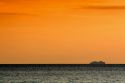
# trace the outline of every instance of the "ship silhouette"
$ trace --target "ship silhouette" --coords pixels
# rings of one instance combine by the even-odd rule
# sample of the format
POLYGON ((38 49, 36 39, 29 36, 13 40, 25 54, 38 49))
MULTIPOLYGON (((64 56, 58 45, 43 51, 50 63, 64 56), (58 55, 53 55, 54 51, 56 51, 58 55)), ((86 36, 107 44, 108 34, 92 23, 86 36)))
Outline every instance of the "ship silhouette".
POLYGON ((107 64, 103 61, 93 61, 91 62, 89 63, 91 64, 107 64))

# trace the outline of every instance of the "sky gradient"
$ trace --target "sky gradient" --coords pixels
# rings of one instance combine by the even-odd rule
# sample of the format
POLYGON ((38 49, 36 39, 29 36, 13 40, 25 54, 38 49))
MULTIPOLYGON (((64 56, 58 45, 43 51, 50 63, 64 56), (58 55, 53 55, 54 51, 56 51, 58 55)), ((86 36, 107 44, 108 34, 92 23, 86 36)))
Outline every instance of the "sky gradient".
POLYGON ((40 64, 54 64, 52 63, 65 64, 84 63, 88 63, 94 60, 102 60, 108 63, 120 63, 124 64, 125 62, 125 5, 125 0, 0 0, 0 64, 13 64, 11 63, 19 64, 25 63, 30 64, 34 63, 35 64, 39 63, 40 64))

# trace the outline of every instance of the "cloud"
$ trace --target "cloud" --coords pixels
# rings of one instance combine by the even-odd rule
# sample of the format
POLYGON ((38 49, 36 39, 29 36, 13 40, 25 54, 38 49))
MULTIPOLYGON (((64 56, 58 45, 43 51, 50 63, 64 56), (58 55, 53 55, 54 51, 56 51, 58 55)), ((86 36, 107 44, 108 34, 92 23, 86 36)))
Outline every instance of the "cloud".
POLYGON ((17 2, 26 1, 30 1, 28 0, 0 0, 0 2, 9 2, 7 3, 13 2, 17 2))
POLYGON ((27 2, 32 2, 41 1, 43 0, 0 0, 0 2, 9 3, 14 3, 27 2))
POLYGON ((0 0, 1 3, 16 3, 22 0, 0 0))
POLYGON ((22 16, 34 16, 36 14, 24 13, 11 13, 1 12, 0 15, 8 15, 13 16, 17 15, 22 16))
POLYGON ((93 6, 89 5, 91 6, 80 6, 73 9, 78 10, 87 10, 85 9, 90 10, 88 9, 93 10, 125 10, 125 6, 93 6))
POLYGON ((103 9, 101 10, 106 9, 125 9, 125 6, 89 6, 85 7, 81 7, 80 9, 103 9))

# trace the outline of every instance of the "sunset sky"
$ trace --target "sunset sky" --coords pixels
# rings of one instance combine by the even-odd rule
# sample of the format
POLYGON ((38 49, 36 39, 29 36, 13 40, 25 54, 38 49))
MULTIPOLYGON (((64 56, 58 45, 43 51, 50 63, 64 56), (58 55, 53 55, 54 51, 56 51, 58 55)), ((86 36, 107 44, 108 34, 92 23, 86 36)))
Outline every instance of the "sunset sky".
POLYGON ((88 63, 95 60, 99 61, 101 60, 107 63, 120 63, 125 64, 125 0, 0 0, 0 64, 26 64, 24 63, 30 64, 34 63, 35 64, 39 63, 40 64, 54 64, 52 63, 61 64, 79 64, 88 63))

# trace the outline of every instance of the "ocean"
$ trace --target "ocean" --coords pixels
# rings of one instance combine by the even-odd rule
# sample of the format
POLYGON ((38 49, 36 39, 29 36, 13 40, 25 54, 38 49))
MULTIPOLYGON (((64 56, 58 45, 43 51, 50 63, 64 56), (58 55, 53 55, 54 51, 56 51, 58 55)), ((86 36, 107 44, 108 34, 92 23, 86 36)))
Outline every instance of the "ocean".
POLYGON ((65 65, 46 65, 40 65, 34 64, 36 65, 0 65, 0 83, 125 83, 125 65, 86 65, 82 64, 78 65, 79 64, 65 65))

